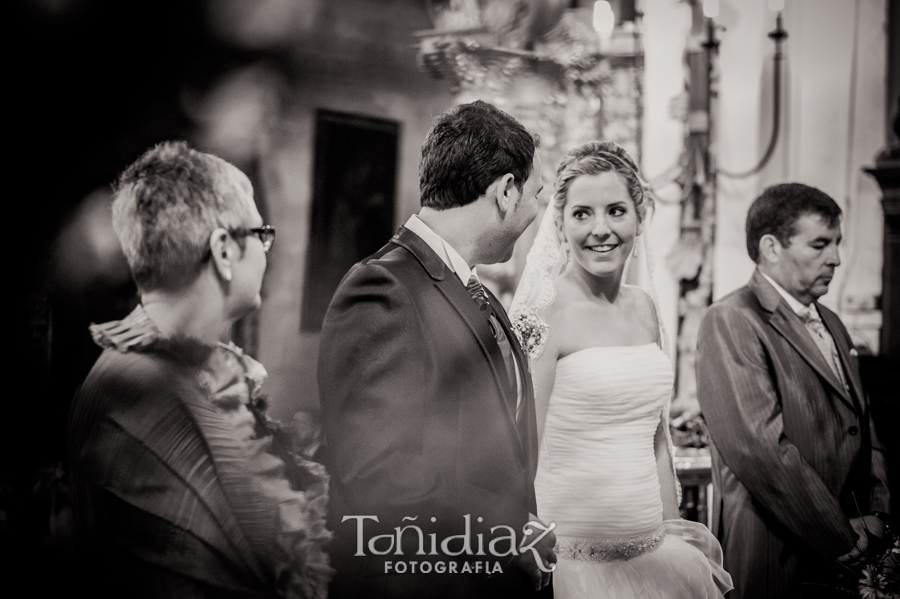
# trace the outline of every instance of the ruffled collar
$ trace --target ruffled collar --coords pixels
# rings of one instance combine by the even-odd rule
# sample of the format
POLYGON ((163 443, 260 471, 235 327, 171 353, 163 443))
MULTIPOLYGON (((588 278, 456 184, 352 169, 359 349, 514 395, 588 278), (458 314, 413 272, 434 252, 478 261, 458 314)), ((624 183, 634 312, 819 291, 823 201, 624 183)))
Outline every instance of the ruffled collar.
POLYGON ((140 304, 131 313, 122 320, 90 325, 89 330, 95 343, 105 349, 111 349, 123 353, 131 351, 149 353, 159 352, 169 354, 176 358, 195 365, 204 363, 216 347, 197 339, 181 335, 165 337, 140 304))
POLYGON ((267 377, 265 368, 232 342, 211 345, 187 336, 165 337, 142 306, 138 305, 131 313, 122 320, 90 325, 89 329, 95 344, 124 353, 131 351, 151 353, 156 352, 166 353, 196 366, 201 366, 203 382, 221 408, 234 409, 236 402, 247 403, 261 398, 261 388, 267 377))

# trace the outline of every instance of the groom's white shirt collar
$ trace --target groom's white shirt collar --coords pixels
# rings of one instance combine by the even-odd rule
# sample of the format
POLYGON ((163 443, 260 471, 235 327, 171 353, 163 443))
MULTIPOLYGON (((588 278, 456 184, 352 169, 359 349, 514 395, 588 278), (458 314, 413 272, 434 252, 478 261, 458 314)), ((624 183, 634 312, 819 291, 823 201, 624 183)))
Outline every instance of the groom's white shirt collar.
POLYGON ((775 289, 782 297, 796 314, 801 315, 809 313, 816 317, 820 317, 814 303, 812 303, 808 306, 804 306, 800 301, 795 298, 770 277, 761 271, 760 273, 775 289))
POLYGON ((469 278, 473 275, 478 276, 474 267, 470 268, 466 262, 454 248, 435 232, 415 214, 409 218, 404 227, 419 236, 443 261, 459 278, 464 286, 468 284, 469 278))

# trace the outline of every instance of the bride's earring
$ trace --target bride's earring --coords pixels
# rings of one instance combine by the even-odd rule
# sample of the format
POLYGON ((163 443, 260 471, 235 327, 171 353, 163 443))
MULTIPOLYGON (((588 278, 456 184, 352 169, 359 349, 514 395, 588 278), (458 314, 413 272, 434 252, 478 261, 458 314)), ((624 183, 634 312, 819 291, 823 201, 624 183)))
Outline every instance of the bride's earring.
POLYGON ((638 247, 637 240, 636 239, 633 249, 632 255, 635 260, 638 256, 638 247))

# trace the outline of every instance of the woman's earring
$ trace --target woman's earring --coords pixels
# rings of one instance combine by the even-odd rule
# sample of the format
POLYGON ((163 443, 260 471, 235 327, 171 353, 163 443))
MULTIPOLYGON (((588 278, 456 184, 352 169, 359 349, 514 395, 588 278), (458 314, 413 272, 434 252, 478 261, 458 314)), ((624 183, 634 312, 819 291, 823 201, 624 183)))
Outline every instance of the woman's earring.
POLYGON ((636 240, 635 242, 632 254, 633 258, 638 258, 638 245, 636 240))

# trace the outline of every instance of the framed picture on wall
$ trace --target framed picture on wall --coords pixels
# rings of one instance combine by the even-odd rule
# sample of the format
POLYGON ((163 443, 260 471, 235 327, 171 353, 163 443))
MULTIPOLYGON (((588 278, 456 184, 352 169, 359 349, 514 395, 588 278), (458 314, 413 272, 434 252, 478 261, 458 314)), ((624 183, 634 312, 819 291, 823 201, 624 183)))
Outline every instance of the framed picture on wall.
POLYGON ((351 266, 383 246, 393 233, 398 145, 399 122, 325 110, 318 110, 316 114, 313 196, 308 257, 301 316, 301 332, 318 332, 333 294, 344 275, 351 266))

